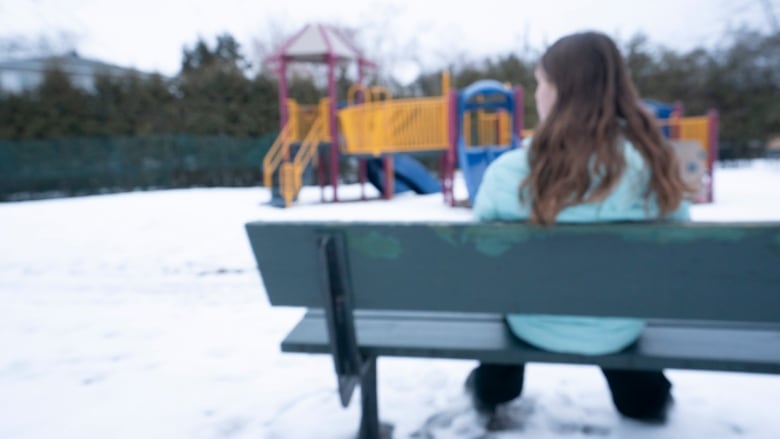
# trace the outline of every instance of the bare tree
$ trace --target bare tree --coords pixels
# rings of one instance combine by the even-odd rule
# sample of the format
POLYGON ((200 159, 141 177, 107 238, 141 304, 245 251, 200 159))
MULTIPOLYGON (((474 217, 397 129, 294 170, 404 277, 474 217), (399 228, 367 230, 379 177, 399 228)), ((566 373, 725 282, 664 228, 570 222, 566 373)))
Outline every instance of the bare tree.
POLYGON ((770 0, 760 0, 763 7, 766 15, 769 22, 770 28, 773 33, 777 33, 780 32, 780 27, 778 24, 778 20, 775 14, 775 7, 777 6, 771 4, 770 0))
POLYGON ((71 52, 75 51, 80 39, 75 33, 67 31, 60 31, 50 35, 40 35, 34 36, 16 35, 12 35, 0 38, 0 58, 28 57, 35 56, 46 56, 71 52))

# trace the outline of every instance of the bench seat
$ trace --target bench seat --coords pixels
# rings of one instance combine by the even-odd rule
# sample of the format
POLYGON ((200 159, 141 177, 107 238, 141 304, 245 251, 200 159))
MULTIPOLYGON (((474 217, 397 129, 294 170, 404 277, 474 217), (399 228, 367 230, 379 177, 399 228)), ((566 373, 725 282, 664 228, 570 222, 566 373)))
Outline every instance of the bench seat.
MULTIPOLYGON (((593 356, 553 353, 534 348, 511 334, 501 314, 477 314, 369 311, 356 310, 355 325, 361 353, 369 357, 387 356, 460 359, 474 359, 487 362, 515 364, 527 362, 592 364, 613 368, 660 370, 666 368, 773 373, 780 373, 780 325, 713 322, 687 322, 668 320, 650 320, 639 341, 623 352, 611 355, 593 356)), ((322 310, 309 310, 281 344, 283 352, 330 354, 331 348, 328 336, 326 317, 322 310)))

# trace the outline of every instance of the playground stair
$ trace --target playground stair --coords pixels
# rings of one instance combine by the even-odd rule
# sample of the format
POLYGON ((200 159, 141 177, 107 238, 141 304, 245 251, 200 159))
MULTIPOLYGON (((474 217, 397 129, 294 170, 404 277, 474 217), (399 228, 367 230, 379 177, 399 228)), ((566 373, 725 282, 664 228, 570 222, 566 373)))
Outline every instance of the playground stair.
POLYGON ((282 129, 266 155, 263 159, 263 175, 264 185, 271 190, 274 186, 274 175, 277 169, 284 160, 288 159, 290 155, 291 138, 291 124, 287 122, 282 129))
POLYGON ((304 172, 311 163, 316 155, 320 143, 324 142, 328 140, 327 118, 323 116, 319 116, 314 122, 295 153, 293 159, 281 162, 281 166, 279 167, 278 192, 282 199, 285 207, 289 207, 297 197, 302 185, 302 179, 304 172))

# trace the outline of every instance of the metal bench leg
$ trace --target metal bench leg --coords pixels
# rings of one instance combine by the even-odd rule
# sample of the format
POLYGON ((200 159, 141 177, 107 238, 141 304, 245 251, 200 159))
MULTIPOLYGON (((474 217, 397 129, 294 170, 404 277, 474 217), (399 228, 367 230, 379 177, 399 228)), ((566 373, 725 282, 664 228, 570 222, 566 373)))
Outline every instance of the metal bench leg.
POLYGON ((324 235, 319 238, 318 245, 321 270, 321 285, 325 307, 325 312, 332 356, 336 373, 338 378, 338 386, 342 407, 348 407, 354 389, 361 378, 361 372, 364 368, 363 360, 358 348, 349 285, 347 281, 344 245, 340 236, 336 235, 324 235))
POLYGON ((378 412, 377 385, 377 375, 376 358, 372 357, 364 360, 364 368, 362 372, 361 383, 361 406, 362 410, 359 434, 359 439, 380 439, 381 433, 378 412))
POLYGON ((362 414, 358 438, 363 439, 372 439, 389 438, 392 434, 392 425, 380 425, 378 413, 376 357, 363 357, 358 347, 348 279, 343 239, 337 235, 323 235, 318 241, 321 269, 321 282, 325 305, 325 312, 332 355, 337 376, 340 398, 343 407, 348 406, 355 387, 359 382, 361 389, 361 402, 362 414))

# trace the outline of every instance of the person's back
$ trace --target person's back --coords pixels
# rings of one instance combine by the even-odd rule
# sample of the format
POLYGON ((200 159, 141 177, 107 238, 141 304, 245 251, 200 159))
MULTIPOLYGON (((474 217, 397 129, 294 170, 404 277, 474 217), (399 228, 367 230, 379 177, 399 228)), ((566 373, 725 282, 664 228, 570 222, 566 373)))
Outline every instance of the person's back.
MULTIPOLYGON (((588 318, 567 316, 526 315, 508 315, 507 321, 513 333, 527 342, 543 349, 559 352, 593 355, 606 354, 620 351, 635 341, 644 327, 644 322, 636 319, 614 318, 588 318)), ((626 221, 649 221, 658 217, 658 206, 644 199, 649 179, 649 171, 641 156, 631 143, 623 141, 621 146, 626 163, 623 173, 613 189, 603 200, 573 205, 562 209, 556 216, 555 223, 584 223, 626 221)), ((492 164, 484 177, 474 205, 474 216, 480 220, 520 221, 530 219, 530 204, 520 201, 519 184, 529 175, 528 152, 526 148, 505 153, 492 164)), ((684 221, 689 219, 688 202, 683 202, 667 219, 684 221)), ((609 274, 603 280, 609 283, 609 274)))
MULTIPOLYGON (((544 226, 565 222, 572 223, 622 221, 688 220, 688 205, 682 200, 685 188, 671 147, 664 141, 649 114, 644 111, 619 52, 613 41, 602 34, 590 32, 560 38, 543 56, 536 72, 537 83, 536 100, 540 123, 524 149, 505 153, 488 168, 475 200, 474 213, 478 220, 524 220, 544 226)), ((644 321, 624 318, 592 318, 572 316, 509 315, 507 322, 515 335, 529 343, 546 350, 594 355, 618 352, 635 341, 644 327, 644 321)), ((641 372, 604 370, 617 407, 625 415, 641 419, 662 418, 669 396, 670 384, 661 372, 641 372)), ((522 389, 523 367, 483 364, 473 371, 468 381, 478 406, 491 407, 518 396, 522 389)), ((522 289, 533 295, 532 286, 522 289)), ((587 300, 587 291, 583 291, 583 300, 587 300)))

